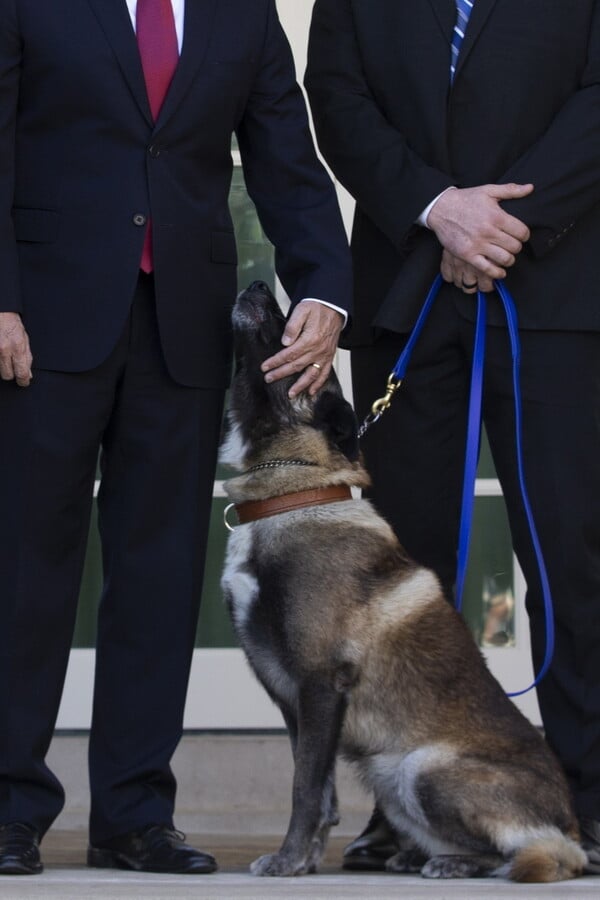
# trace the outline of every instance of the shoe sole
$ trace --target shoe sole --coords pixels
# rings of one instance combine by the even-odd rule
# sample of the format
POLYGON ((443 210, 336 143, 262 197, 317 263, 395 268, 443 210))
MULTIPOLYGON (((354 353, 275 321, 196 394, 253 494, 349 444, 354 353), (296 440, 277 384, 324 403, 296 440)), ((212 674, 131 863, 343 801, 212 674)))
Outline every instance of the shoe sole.
POLYGON ((87 866, 95 868, 107 868, 145 872, 152 872, 158 874, 210 874, 218 870, 218 865, 193 866, 188 868, 168 868, 148 867, 122 854, 112 851, 99 848, 88 848, 87 859, 87 866))
POLYGON ((0 875, 35 875, 43 873, 43 865, 41 864, 37 867, 28 867, 16 862, 12 863, 6 863, 0 866, 0 875))
POLYGON ((359 858, 355 858, 349 857, 342 860, 342 869, 353 871, 386 871, 386 859, 374 857, 363 856, 359 858))

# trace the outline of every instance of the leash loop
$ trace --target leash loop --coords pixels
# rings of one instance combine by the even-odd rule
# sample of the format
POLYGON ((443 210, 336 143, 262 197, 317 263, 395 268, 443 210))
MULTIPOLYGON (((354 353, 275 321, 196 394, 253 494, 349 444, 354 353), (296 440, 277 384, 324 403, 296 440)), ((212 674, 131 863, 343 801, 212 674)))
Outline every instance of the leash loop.
MULTIPOLYGON (((460 522, 455 605, 460 612, 468 559, 477 465, 479 456, 481 431, 481 415, 487 310, 486 294, 477 291, 477 311, 469 403, 466 449, 460 522)), ((520 492, 539 572, 545 618, 545 655, 540 669, 531 685, 525 689, 506 694, 510 697, 520 696, 537 686, 549 669, 553 657, 555 640, 553 604, 547 571, 525 483, 522 446, 522 409, 520 387, 520 344, 515 303, 506 286, 501 281, 494 281, 494 287, 501 299, 504 307, 511 347, 514 402, 516 455, 520 492)), ((384 397, 374 402, 370 414, 365 419, 358 432, 359 438, 374 424, 389 407, 392 399, 404 376, 413 350, 434 300, 443 284, 443 278, 439 274, 432 284, 412 332, 388 379, 388 389, 384 397)))

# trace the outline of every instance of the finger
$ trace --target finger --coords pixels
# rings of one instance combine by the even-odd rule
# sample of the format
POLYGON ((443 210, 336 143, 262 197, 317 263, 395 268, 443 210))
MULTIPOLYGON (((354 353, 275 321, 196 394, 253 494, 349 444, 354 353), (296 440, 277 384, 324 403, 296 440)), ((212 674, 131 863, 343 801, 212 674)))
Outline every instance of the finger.
POLYGON ((287 347, 297 341, 305 327, 310 314, 310 308, 308 304, 300 303, 293 310, 286 324, 282 337, 282 344, 287 347))
POLYGON ((331 368, 329 363, 321 365, 313 363, 306 368, 300 377, 291 387, 288 394, 292 399, 307 389, 310 395, 314 396, 326 382, 331 368))
POLYGON ((488 220, 482 228, 479 235, 480 239, 493 241, 508 251, 516 253, 521 252, 524 243, 529 240, 530 234, 529 228, 522 221, 506 212, 499 205, 491 213, 488 220))
POLYGON ((477 289, 478 273, 468 264, 463 260, 451 254, 448 250, 444 249, 442 256, 442 260, 440 270, 448 283, 453 283, 458 289, 463 290, 465 286, 469 289, 477 289))
POLYGON ((520 246, 517 252, 522 251, 522 245, 526 243, 530 238, 530 230, 522 221, 502 211, 502 213, 496 222, 498 229, 502 234, 502 245, 507 249, 512 251, 515 240, 520 246))
POLYGON ((13 367, 14 377, 18 386, 25 387, 30 384, 32 378, 31 365, 30 361, 26 356, 13 359, 13 367))
MULTIPOLYGON (((297 349, 292 350, 284 350, 265 360, 261 365, 261 371, 270 375, 278 373, 281 368, 288 368, 287 374, 292 374, 296 371, 298 371, 301 366, 294 368, 295 361, 297 356, 297 349)), ((266 378, 267 381, 275 379, 266 378)))
POLYGON ((480 277, 478 280, 478 289, 483 292, 486 293, 492 292, 494 289, 494 285, 492 280, 486 277, 480 277))
POLYGON ((268 372, 288 365, 295 366, 287 374, 297 371, 319 356, 323 340, 319 333, 309 329, 307 322, 309 317, 303 317, 300 323, 300 316, 293 323, 289 322, 282 337, 282 343, 287 342, 288 346, 261 363, 261 371, 268 372))
POLYGON ((317 360, 332 363, 337 347, 337 341, 332 337, 327 335, 323 336, 318 334, 312 335, 304 334, 292 346, 281 351, 264 361, 261 365, 261 371, 267 375, 276 377, 270 379, 266 377, 267 381, 272 380, 296 373, 317 360))
POLYGON ((261 364, 261 369, 265 374, 265 380, 269 381, 297 373, 305 368, 317 359, 327 358, 330 354, 327 344, 320 339, 308 338, 304 335, 295 342, 292 346, 279 352, 261 364))
POLYGON ((461 264, 457 267, 460 280, 459 287, 464 290, 469 291, 477 291, 479 274, 473 267, 461 261, 461 264))
POLYGON ((474 293, 478 291, 486 293, 492 292, 495 288, 492 279, 478 272, 472 272, 473 277, 471 279, 471 273, 463 275, 463 282, 461 285, 461 289, 466 293, 474 293))
POLYGON ((309 394, 313 396, 324 386, 328 378, 332 368, 332 363, 324 363, 320 368, 316 377, 309 388, 309 394))
POLYGON ((265 374, 265 382, 269 383, 303 372, 309 364, 310 358, 308 355, 297 358, 293 358, 283 362, 273 368, 268 370, 265 374))
MULTIPOLYGON (((490 261, 482 248, 474 247, 468 261, 462 257, 456 256, 445 248, 442 259, 446 270, 449 276, 448 280, 453 282, 458 287, 462 289, 463 285, 471 286, 477 282, 479 287, 484 282, 486 289, 492 290, 493 286, 490 276, 477 267, 477 262, 483 260, 486 270, 490 270, 490 261)), ((501 272, 502 270, 498 265, 492 262, 493 271, 501 272)))
POLYGON ((529 195, 534 189, 534 185, 531 183, 524 184, 510 183, 504 184, 490 184, 486 186, 488 193, 497 199, 517 199, 529 195))
POLYGON ((506 277, 506 270, 491 262, 486 256, 479 255, 474 258, 473 262, 476 269, 480 271, 483 276, 487 276, 490 280, 503 279, 506 277))
POLYGON ((456 287, 461 288, 463 280, 464 262, 453 257, 452 263, 453 283, 456 287))
POLYGON ((7 381, 14 380, 14 371, 12 361, 12 357, 2 354, 0 357, 0 379, 7 381))
POLYGON ((309 311, 300 308, 304 304, 299 304, 292 313, 286 325, 281 339, 284 349, 266 360, 261 365, 261 371, 266 372, 290 364, 301 353, 305 350, 306 341, 302 342, 303 331, 309 316, 309 311))
POLYGON ((446 261, 443 258, 440 267, 440 273, 443 279, 448 283, 454 283, 454 275, 452 266, 446 261))
POLYGON ((511 251, 515 249, 520 252, 522 245, 528 241, 530 237, 530 231, 527 225, 523 221, 509 213, 498 205, 495 209, 490 221, 490 223, 494 230, 501 232, 501 244, 511 251), (521 247, 514 247, 515 240, 521 247))
POLYGON ((483 255, 491 262, 496 265, 500 266, 505 269, 510 267, 515 264, 516 259, 514 255, 509 252, 502 246, 492 243, 488 243, 482 250, 483 255))
MULTIPOLYGON (((524 242, 518 239, 513 235, 505 231, 502 231, 502 245, 505 250, 516 257, 522 251, 524 242)), ((526 226, 522 227, 527 230, 526 226)))
MULTIPOLYGON (((484 234, 463 241, 452 255, 457 260, 461 275, 464 266, 479 274, 482 257, 487 260, 486 269, 480 273, 492 277, 500 277, 489 269, 489 265, 495 266, 497 272, 513 265, 516 259, 515 255, 507 248, 507 244, 512 242, 502 230, 497 227, 490 227, 484 234)), ((456 277, 456 264, 453 271, 456 277)))

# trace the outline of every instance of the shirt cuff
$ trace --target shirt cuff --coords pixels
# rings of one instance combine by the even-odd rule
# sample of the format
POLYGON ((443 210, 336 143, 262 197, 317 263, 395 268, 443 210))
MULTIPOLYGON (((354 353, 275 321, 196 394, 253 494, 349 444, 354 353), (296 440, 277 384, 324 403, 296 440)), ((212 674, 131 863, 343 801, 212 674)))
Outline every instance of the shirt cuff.
POLYGON ((344 309, 340 308, 335 305, 317 298, 308 297, 303 299, 301 302, 308 300, 319 303, 332 309, 339 313, 343 317, 344 321, 344 327, 346 326, 348 319, 348 313, 344 309))
POLYGON ((427 206, 422 212, 419 216, 416 223, 424 227, 429 228, 428 222, 428 218, 429 214, 433 207, 442 195, 446 193, 449 190, 453 189, 455 186, 452 185, 447 188, 438 194, 427 206))

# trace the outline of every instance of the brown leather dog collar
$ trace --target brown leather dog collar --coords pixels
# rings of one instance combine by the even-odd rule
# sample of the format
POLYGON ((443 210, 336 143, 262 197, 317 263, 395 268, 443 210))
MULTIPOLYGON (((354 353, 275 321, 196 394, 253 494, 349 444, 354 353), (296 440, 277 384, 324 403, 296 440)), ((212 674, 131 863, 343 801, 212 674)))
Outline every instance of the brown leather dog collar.
POLYGON ((234 505, 238 519, 239 524, 245 524, 260 519, 301 508, 352 499, 351 488, 345 485, 338 485, 322 488, 318 488, 281 495, 263 500, 249 501, 234 505))

